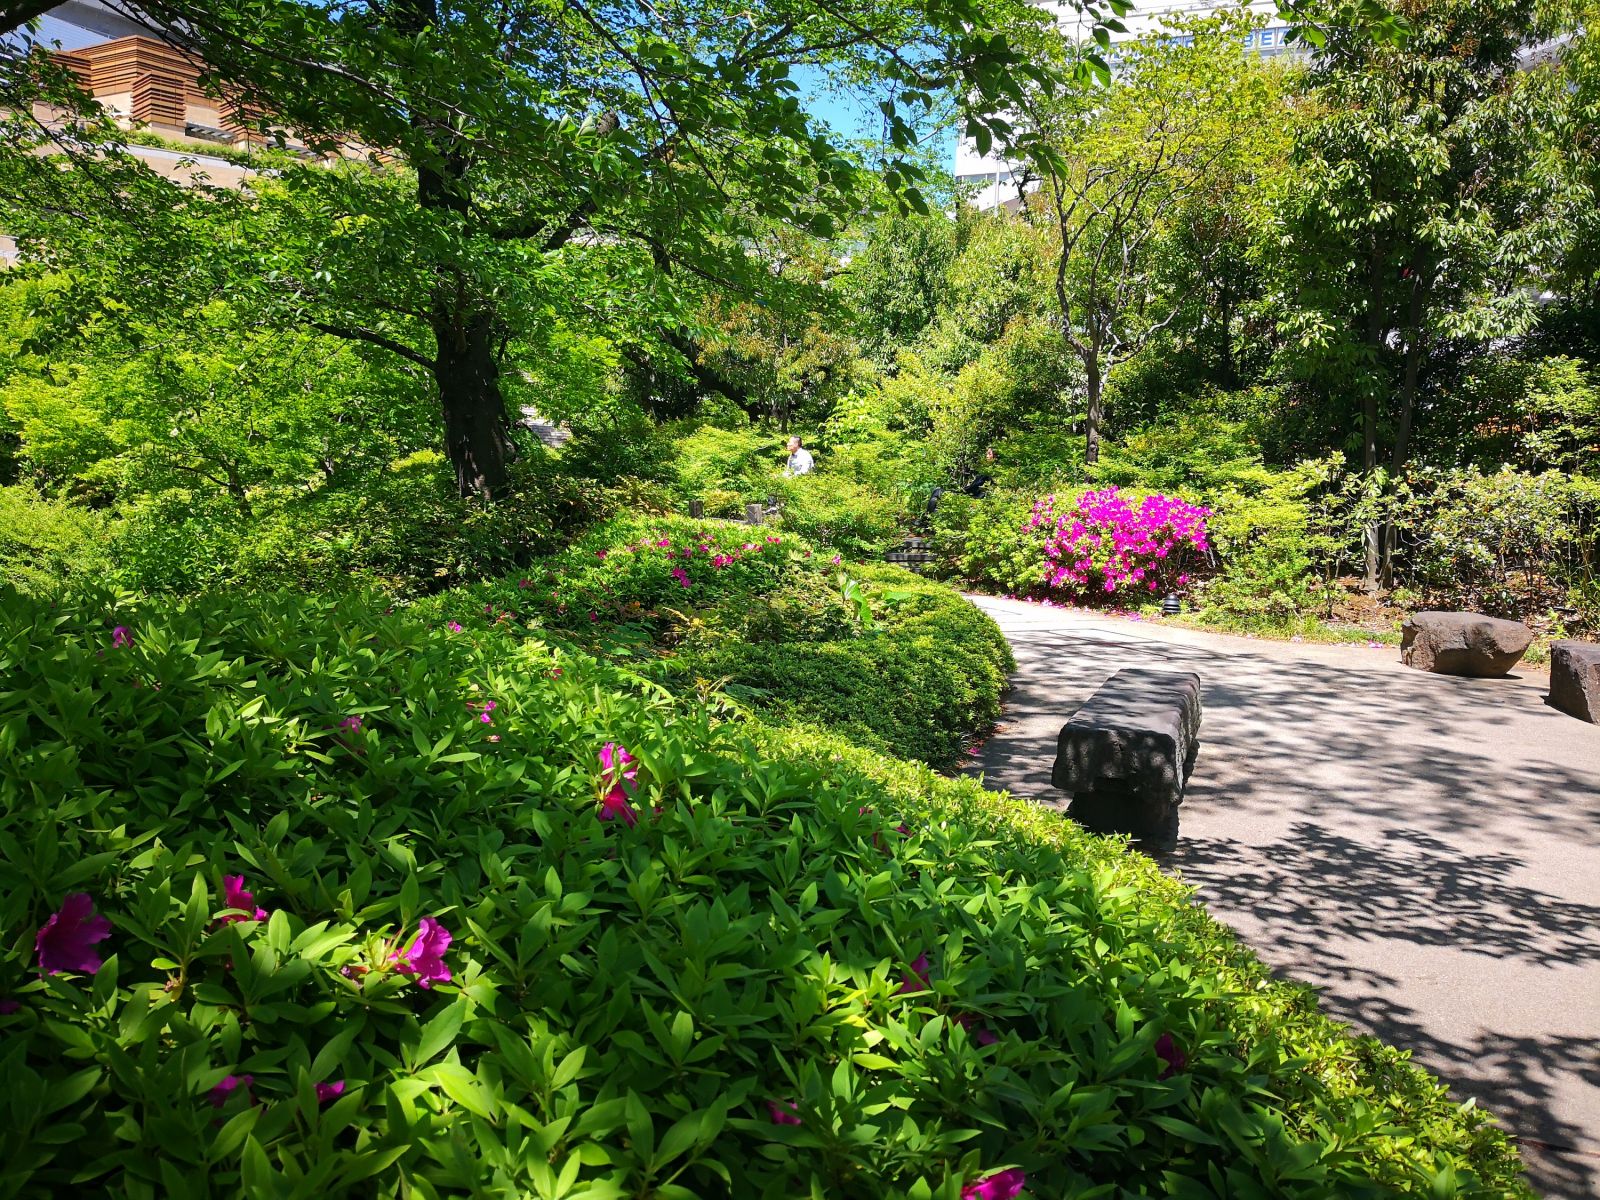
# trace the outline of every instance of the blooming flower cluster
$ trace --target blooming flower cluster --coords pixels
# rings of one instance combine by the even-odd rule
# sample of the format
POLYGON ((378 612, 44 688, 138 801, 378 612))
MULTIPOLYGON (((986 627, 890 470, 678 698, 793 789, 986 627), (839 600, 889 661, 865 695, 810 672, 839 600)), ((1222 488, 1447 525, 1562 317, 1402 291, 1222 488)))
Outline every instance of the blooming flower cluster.
POLYGON ((1043 554, 1047 560, 1047 584, 1053 589, 1072 593, 1107 596, 1122 590, 1157 593, 1188 584, 1186 565, 1191 556, 1206 553, 1209 548, 1206 522, 1211 510, 1169 496, 1153 494, 1134 501, 1115 487, 1084 492, 1070 507, 1057 508, 1057 497, 1052 494, 1035 503, 1025 531, 1046 531, 1043 554))

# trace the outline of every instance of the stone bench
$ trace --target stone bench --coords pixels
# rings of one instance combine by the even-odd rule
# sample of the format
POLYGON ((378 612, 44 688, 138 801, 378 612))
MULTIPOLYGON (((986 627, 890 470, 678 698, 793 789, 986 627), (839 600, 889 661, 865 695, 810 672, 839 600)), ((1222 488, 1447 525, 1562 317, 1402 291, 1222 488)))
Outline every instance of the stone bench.
POLYGON ((1506 675, 1520 660, 1533 640, 1533 631, 1522 623, 1472 613, 1425 611, 1409 616, 1402 625, 1401 659, 1405 665, 1424 671, 1474 677, 1497 677, 1506 675))
POLYGON ((1552 643, 1550 663, 1551 675, 1549 702, 1552 706, 1582 720, 1600 725, 1600 644, 1571 640, 1552 643))
POLYGON ((1093 832, 1130 834, 1148 849, 1169 850, 1177 845, 1178 807, 1198 752, 1201 717, 1200 679, 1196 673, 1151 668, 1130 668, 1116 672, 1077 710, 1060 732, 1052 777, 1053 785, 1072 796, 1067 815, 1093 832))

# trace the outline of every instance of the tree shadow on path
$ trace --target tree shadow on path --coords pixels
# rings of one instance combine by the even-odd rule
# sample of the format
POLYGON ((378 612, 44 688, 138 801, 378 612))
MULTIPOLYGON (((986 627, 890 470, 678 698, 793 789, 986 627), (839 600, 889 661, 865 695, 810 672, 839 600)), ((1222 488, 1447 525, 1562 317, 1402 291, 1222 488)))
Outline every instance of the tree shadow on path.
POLYGON ((1393 662, 1393 652, 1267 646, 1238 639, 1185 637, 1127 622, 985 603, 1011 639, 1019 667, 1000 732, 985 746, 979 764, 989 784, 1064 810, 1049 780, 1060 725, 1112 672, 1123 667, 1165 665, 1201 674, 1205 712, 1200 756, 1185 800, 1179 848, 1162 861, 1195 887, 1213 915, 1235 926, 1272 967, 1321 988, 1329 1012, 1404 1049, 1449 1081, 1460 1097, 1478 1099, 1525 1140, 1531 1181, 1548 1196, 1600 1197, 1600 732, 1544 706, 1536 674, 1517 680, 1468 680, 1409 671, 1393 662))

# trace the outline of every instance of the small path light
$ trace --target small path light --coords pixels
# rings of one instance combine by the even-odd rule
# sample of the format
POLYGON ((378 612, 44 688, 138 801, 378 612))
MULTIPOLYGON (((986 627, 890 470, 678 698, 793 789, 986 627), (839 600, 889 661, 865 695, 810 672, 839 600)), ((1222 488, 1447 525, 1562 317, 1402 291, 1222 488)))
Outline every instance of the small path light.
POLYGON ((1182 602, 1176 593, 1169 593, 1163 600, 1161 606, 1161 612, 1163 616, 1177 616, 1182 612, 1182 602))

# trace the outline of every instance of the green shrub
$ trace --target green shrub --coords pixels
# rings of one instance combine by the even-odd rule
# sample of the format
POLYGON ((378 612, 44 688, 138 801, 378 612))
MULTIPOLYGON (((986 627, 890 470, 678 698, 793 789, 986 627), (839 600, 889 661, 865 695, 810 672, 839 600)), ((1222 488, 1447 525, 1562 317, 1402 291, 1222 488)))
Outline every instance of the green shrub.
POLYGON ((46 498, 27 485, 0 486, 0 578, 21 590, 40 593, 56 590, 64 581, 102 581, 111 568, 110 544, 114 523, 101 514, 63 500, 46 498))
POLYGON ((1396 525, 1397 577, 1434 606, 1472 609, 1512 618, 1542 617, 1555 610, 1569 629, 1600 629, 1600 610, 1593 601, 1600 589, 1600 480, 1554 472, 1533 476, 1506 468, 1489 475, 1475 470, 1414 472, 1386 498, 1385 516, 1396 525))
POLYGON ((957 494, 943 496, 933 517, 934 546, 939 555, 967 581, 977 586, 1007 594, 1031 595, 1046 583, 1048 562, 1043 553, 1048 535, 1045 529, 1026 528, 1033 506, 1032 496, 1013 492, 996 492, 977 500, 957 494))
POLYGON ((116 545, 117 583, 148 593, 191 593, 215 587, 267 591, 288 586, 328 592, 373 585, 400 597, 425 593, 510 570, 556 548, 570 533, 590 520, 602 502, 596 492, 558 469, 551 456, 536 451, 513 467, 513 492, 492 507, 459 499, 451 471, 439 451, 423 451, 348 484, 261 497, 248 515, 223 498, 173 491, 157 494, 132 511, 116 545))
POLYGON ((415 618, 440 626, 453 622, 471 630, 552 636, 614 658, 638 659, 652 677, 679 685, 722 686, 772 719, 815 723, 846 730, 867 745, 942 765, 953 763, 973 738, 991 729, 999 714, 999 698, 1012 664, 1005 640, 989 618, 948 588, 889 567, 852 564, 842 569, 801 539, 747 526, 669 518, 620 518, 596 527, 566 551, 511 578, 460 588, 422 600, 410 609, 415 618))
MULTIPOLYGON (((669 678, 723 679, 738 696, 752 699, 762 713, 780 721, 814 725, 836 730, 856 743, 942 767, 957 763, 974 737, 988 732, 1000 717, 1000 696, 1015 665, 1003 635, 986 615, 951 590, 895 568, 850 565, 847 575, 862 582, 862 601, 874 611, 869 625, 852 636, 793 636, 782 640, 722 639, 721 644, 684 654, 675 664, 669 678)), ((801 635, 818 631, 803 623, 791 631, 801 635)))
POLYGON ((0 703, 0 1048, 7 1084, 0 1130, 0 1188, 22 1198, 100 1192, 140 1199, 213 1195, 957 1198, 964 1184, 1003 1166, 1025 1169, 1033 1195, 1524 1196, 1505 1136, 1387 1048, 1348 1038, 1316 1013, 1311 991, 1277 981, 1151 864, 1037 809, 801 731, 740 733, 596 663, 539 645, 379 616, 359 601, 149 601, 87 593, 53 608, 11 594, 0 600, 0 658, 10 664, 0 703), (110 921, 94 973, 38 974, 34 934, 76 893, 110 921), (630 749, 636 826, 596 819, 606 742, 630 749), (430 987, 396 967, 426 917, 452 935, 430 987))
POLYGON ((1281 472, 1259 467, 1212 498, 1213 514, 1208 525, 1222 565, 1218 573, 1198 588, 1202 617, 1236 628, 1286 629, 1328 600, 1328 586, 1323 577, 1324 566, 1336 559, 1341 539, 1329 525, 1327 502, 1321 497, 1337 470, 1336 459, 1306 463, 1281 472))

